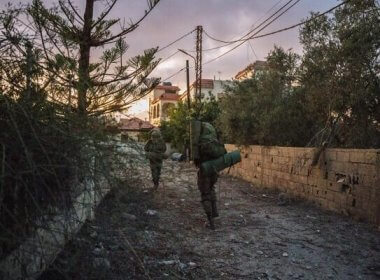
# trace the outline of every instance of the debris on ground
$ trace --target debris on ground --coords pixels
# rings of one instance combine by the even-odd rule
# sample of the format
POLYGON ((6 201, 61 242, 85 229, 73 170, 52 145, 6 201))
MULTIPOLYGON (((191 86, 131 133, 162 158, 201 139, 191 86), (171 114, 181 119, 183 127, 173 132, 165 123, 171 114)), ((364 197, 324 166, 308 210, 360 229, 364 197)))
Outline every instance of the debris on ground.
POLYGON ((155 210, 148 209, 146 212, 147 215, 153 216, 157 215, 158 212, 155 210))
POLYGON ((69 243, 46 273, 39 280, 62 279, 95 279, 99 280, 134 279, 333 279, 341 280, 366 279, 379 279, 380 271, 380 235, 376 228, 370 225, 353 221, 352 219, 319 209, 308 203, 300 201, 295 201, 285 206, 278 205, 278 192, 257 188, 244 181, 226 176, 221 176, 216 185, 220 218, 217 222, 217 231, 211 231, 203 226, 206 218, 201 205, 199 192, 196 183, 196 170, 187 163, 165 161, 162 176, 163 187, 154 192, 144 192, 151 181, 149 170, 142 172, 139 181, 125 183, 122 187, 116 188, 106 197, 97 210, 95 220, 87 223, 73 241, 69 243))

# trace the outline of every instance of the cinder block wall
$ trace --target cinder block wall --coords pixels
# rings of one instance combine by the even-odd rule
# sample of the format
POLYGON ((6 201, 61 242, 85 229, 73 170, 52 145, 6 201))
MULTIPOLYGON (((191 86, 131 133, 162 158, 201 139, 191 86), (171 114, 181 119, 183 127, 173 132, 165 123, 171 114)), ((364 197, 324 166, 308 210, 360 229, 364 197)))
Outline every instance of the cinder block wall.
POLYGON ((311 166, 313 156, 316 149, 312 148, 257 146, 237 147, 233 145, 225 145, 228 151, 240 149, 243 161, 231 168, 230 174, 252 182, 255 186, 275 188, 294 196, 315 202, 320 207, 347 215, 376 224, 380 226, 380 149, 327 149, 321 155, 318 162, 315 166, 311 166))

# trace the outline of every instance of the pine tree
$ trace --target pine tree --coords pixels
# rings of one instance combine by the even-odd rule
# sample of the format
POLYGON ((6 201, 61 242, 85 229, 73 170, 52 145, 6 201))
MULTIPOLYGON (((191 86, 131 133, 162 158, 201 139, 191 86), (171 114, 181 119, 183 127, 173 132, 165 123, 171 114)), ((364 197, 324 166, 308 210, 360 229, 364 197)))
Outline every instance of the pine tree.
POLYGON ((60 0, 48 9, 42 0, 34 0, 29 6, 16 8, 11 6, 1 16, 3 39, 12 49, 12 53, 14 57, 26 54, 26 41, 33 46, 33 50, 38 56, 38 67, 45 73, 38 83, 43 84, 52 101, 73 107, 80 115, 99 115, 127 109, 132 102, 139 99, 148 93, 152 88, 158 84, 158 79, 148 77, 159 62, 154 58, 157 48, 146 49, 143 54, 128 59, 125 57, 128 49, 128 45, 125 40, 126 35, 134 31, 156 6, 160 0, 148 0, 148 8, 142 16, 136 21, 125 25, 121 19, 108 19, 110 13, 117 5, 118 0, 102 1, 86 0, 83 15, 71 0, 60 0), (94 58, 94 52, 101 49, 102 53, 99 58, 94 58), (95 16, 95 10, 102 10, 99 14, 95 16))

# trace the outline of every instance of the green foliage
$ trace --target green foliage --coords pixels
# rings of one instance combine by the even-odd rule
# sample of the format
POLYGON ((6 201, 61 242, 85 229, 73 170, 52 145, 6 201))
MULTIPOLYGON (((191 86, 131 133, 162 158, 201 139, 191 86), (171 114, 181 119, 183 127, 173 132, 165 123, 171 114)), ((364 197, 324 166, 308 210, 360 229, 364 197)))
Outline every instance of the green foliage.
MULTIPOLYGON (((148 77, 158 64, 155 55, 157 48, 146 49, 143 54, 128 58, 126 54, 129 47, 124 36, 138 28, 138 23, 144 19, 158 3, 160 0, 149 0, 147 4, 149 8, 143 16, 135 22, 124 25, 120 19, 108 19, 110 13, 118 0, 107 1, 85 0, 85 13, 81 14, 80 10, 66 1, 57 0, 53 1, 33 0, 31 4, 18 7, 9 6, 7 10, 0 13, 0 39, 2 52, 10 56, 11 60, 6 62, 4 69, 11 69, 13 61, 26 52, 25 48, 26 42, 33 46, 34 51, 38 56, 38 70, 43 72, 44 79, 39 81, 45 89, 50 98, 57 103, 74 107, 80 113, 84 115, 101 115, 113 112, 126 110, 131 103, 141 98, 151 91, 158 83, 158 79, 148 77), (90 58, 92 50, 101 47, 103 52, 98 58, 90 58), (25 24, 24 18, 28 18, 28 25, 25 24), (95 13, 99 11, 99 17, 94 17, 95 13)), ((1 77, 6 78, 6 84, 17 85, 6 73, 1 77)))
POLYGON ((184 150, 186 144, 189 138, 189 122, 190 116, 188 108, 186 103, 179 102, 176 107, 170 109, 168 113, 169 120, 161 123, 160 129, 165 142, 170 142, 174 146, 180 150, 184 150))
POLYGON ((78 194, 88 191, 88 179, 95 181, 97 187, 107 182, 110 186, 116 181, 114 170, 123 165, 124 171, 138 156, 128 157, 136 149, 127 145, 113 145, 110 126, 106 122, 108 113, 125 109, 134 101, 145 95, 157 84, 158 80, 147 78, 158 63, 155 59, 156 48, 147 50, 141 55, 129 59, 125 57, 128 46, 124 40, 125 35, 132 32, 158 2, 158 0, 148 0, 149 10, 136 22, 129 25, 117 24, 121 27, 118 33, 114 26, 121 20, 106 19, 118 0, 105 1, 87 0, 85 13, 81 16, 79 10, 68 1, 57 0, 53 4, 47 1, 33 0, 30 5, 8 6, 6 10, 0 12, 0 190, 0 260, 4 257, 30 234, 37 227, 43 228, 51 215, 55 215, 60 210, 71 211, 72 201, 78 194), (99 59, 90 57, 90 50, 102 46, 103 54, 99 59), (92 18, 95 5, 100 14, 98 18, 92 18), (100 185, 98 180, 104 180, 100 185), (102 4, 104 10, 99 9, 102 4))
POLYGON ((60 107, 46 101, 41 93, 31 89, 29 93, 25 93, 16 99, 2 92, 0 94, 0 128, 2 132, 0 136, 0 158, 2 163, 0 169, 0 220, 2 225, 0 246, 3 253, 8 253, 16 241, 12 236, 12 231, 17 232, 20 239, 29 229, 33 220, 43 212, 47 213, 48 209, 64 207, 70 200, 70 180, 72 180, 80 161, 78 153, 82 146, 79 139, 74 136, 72 126, 67 120, 68 115, 63 116, 60 107))
POLYGON ((226 142, 241 144, 280 145, 286 145, 301 146, 306 144, 310 136, 310 132, 305 134, 310 123, 305 115, 305 95, 304 91, 293 83, 297 83, 297 64, 299 57, 290 51, 286 52, 282 48, 275 47, 273 51, 268 55, 268 69, 254 78, 245 80, 241 82, 236 82, 231 86, 227 88, 227 93, 221 102, 221 114, 218 123, 219 129, 221 130, 226 142))
POLYGON ((215 126, 217 120, 219 116, 221 111, 219 105, 219 103, 214 96, 209 93, 209 96, 205 98, 207 101, 201 103, 195 102, 193 102, 192 107, 193 108, 191 117, 199 120, 210 123, 215 126))
POLYGON ((140 132, 138 136, 138 140, 141 142, 147 142, 150 138, 150 132, 143 131, 145 132, 140 132))
POLYGON ((196 119, 214 124, 220 113, 219 102, 211 94, 206 102, 199 103, 195 101, 191 103, 191 109, 189 112, 188 108, 187 103, 179 102, 176 107, 169 109, 169 115, 168 113, 169 120, 161 123, 160 129, 162 133, 164 140, 173 144, 177 148, 182 151, 183 151, 187 144, 188 146, 189 136, 189 124, 191 119, 196 118, 196 119))
POLYGON ((363 1, 355 0, 348 2, 336 11, 333 17, 322 17, 305 25, 300 32, 300 38, 304 48, 304 55, 301 66, 301 83, 307 93, 308 114, 313 115, 317 126, 322 127, 327 120, 334 116, 339 119, 340 127, 340 146, 349 147, 380 147, 380 112, 379 108, 380 92, 379 60, 380 50, 380 17, 378 12, 379 6, 378 1, 368 0, 363 1))
POLYGON ((224 136, 228 142, 242 144, 287 145, 303 146, 308 144, 320 146, 323 141, 328 141, 330 146, 365 148, 366 147, 380 147, 380 78, 379 74, 380 36, 380 26, 379 5, 377 1, 369 0, 352 0, 336 10, 332 17, 320 17, 306 24, 300 31, 300 40, 304 48, 304 53, 301 58, 291 52, 286 52, 280 48, 275 47, 267 57, 268 66, 267 70, 251 79, 235 83, 227 89, 228 94, 221 104, 221 116, 218 122, 224 136), (333 135, 328 138, 328 131, 334 131, 333 135))

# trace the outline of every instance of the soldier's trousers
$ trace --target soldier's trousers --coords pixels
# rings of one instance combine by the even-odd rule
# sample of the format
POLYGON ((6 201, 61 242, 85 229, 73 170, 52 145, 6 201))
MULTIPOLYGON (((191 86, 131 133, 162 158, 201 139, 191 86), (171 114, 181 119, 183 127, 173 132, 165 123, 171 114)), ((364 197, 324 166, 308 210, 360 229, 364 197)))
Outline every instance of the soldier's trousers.
POLYGON ((214 216, 216 213, 216 201, 215 184, 217 180, 218 175, 216 174, 209 176, 204 176, 200 170, 198 172, 198 176, 197 180, 198 188, 201 194, 201 202, 203 206, 205 212, 207 216, 214 216), (212 212, 214 211, 215 213, 212 212))
POLYGON ((150 163, 150 167, 151 169, 152 179, 154 184, 158 184, 160 177, 162 166, 162 161, 152 161, 151 159, 150 163))

